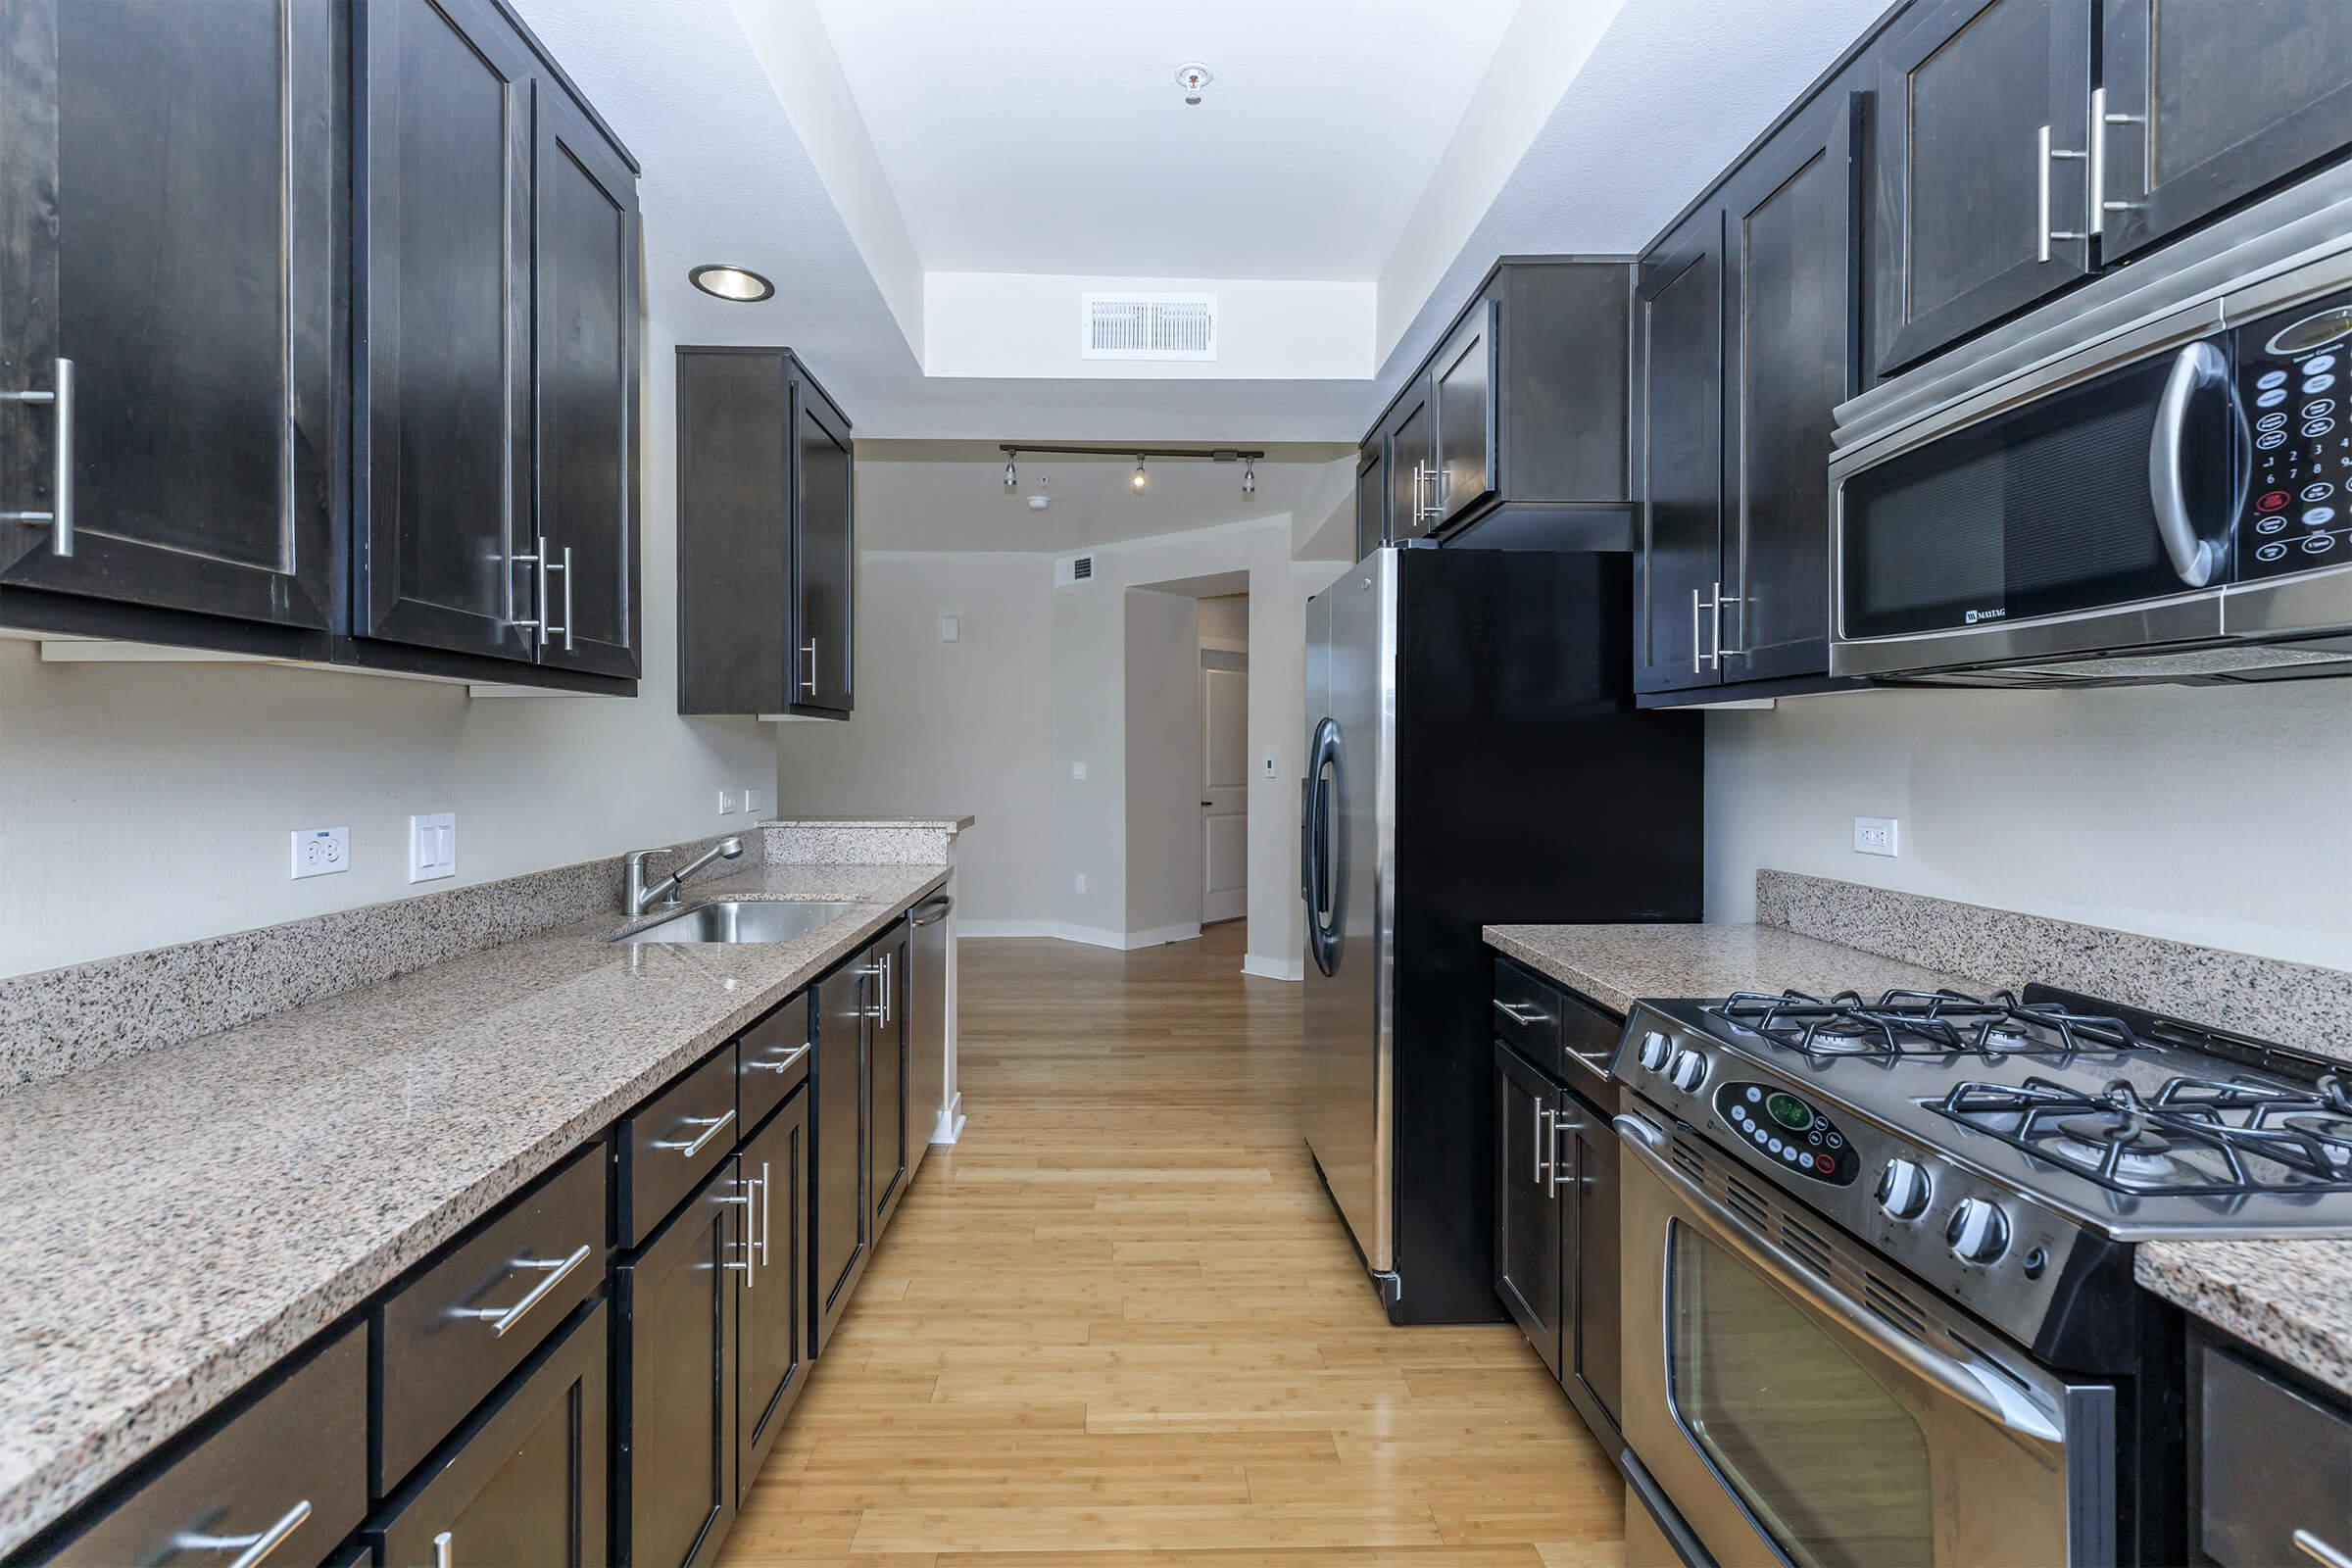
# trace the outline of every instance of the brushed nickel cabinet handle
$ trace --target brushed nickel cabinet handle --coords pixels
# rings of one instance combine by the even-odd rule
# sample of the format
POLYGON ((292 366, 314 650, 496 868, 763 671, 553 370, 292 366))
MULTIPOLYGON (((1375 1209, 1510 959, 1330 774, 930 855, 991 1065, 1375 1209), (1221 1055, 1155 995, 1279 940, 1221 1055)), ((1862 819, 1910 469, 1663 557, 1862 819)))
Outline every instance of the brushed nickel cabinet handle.
POLYGON ((810 1048, 805 1044, 790 1049, 777 1060, 747 1061, 742 1064, 746 1070, 761 1070, 780 1074, 790 1071, 808 1052, 810 1048))
POLYGON ((1539 1102, 1533 1106, 1534 1116, 1533 1147, 1535 1164, 1530 1185, 1539 1190, 1544 1189, 1550 1177, 1550 1131, 1551 1113, 1539 1102))
POLYGON ((808 673, 802 684, 803 691, 811 696, 815 695, 817 684, 817 641, 811 638, 802 646, 808 661, 808 673))
POLYGON ((2088 241, 2088 231, 2057 230, 2052 229, 2052 202, 2051 166, 2055 160, 2083 160, 2091 157, 2087 150, 2053 149, 2052 126, 2044 124, 2037 128, 2036 144, 2037 179, 2036 261, 2045 264, 2052 260, 2052 242, 2056 240, 2088 241))
POLYGON ((173 1543, 176 1549, 184 1551, 220 1551, 242 1548, 227 1568, 254 1568, 270 1555, 311 1516, 314 1507, 307 1498, 298 1501, 266 1530, 254 1535, 227 1537, 189 1533, 180 1534, 173 1543))
POLYGON ((564 1259, 516 1259, 513 1266, 521 1269, 546 1271, 543 1278, 523 1297, 510 1307, 468 1307, 453 1308, 450 1315, 459 1318, 490 1320, 494 1338, 502 1338, 564 1280, 591 1255, 592 1246, 584 1243, 564 1259))
POLYGON ((53 556, 67 560, 74 555, 74 514, 73 457, 74 438, 74 362, 62 356, 54 361, 52 391, 0 392, 0 402, 53 405, 56 417, 55 446, 53 457, 51 510, 0 512, 0 520, 50 525, 53 556))
POLYGON ((445 1530, 436 1534, 432 1541, 433 1560, 434 1568, 452 1568, 454 1558, 453 1547, 453 1532, 445 1530))
POLYGON ((689 1142, 665 1141, 654 1143, 651 1148, 676 1151, 691 1158, 698 1154, 721 1130, 734 1120, 736 1112, 731 1109, 716 1117, 693 1117, 683 1118, 686 1124, 704 1127, 704 1131, 689 1142))
POLYGON ((2306 1556, 2327 1568, 2352 1568, 2352 1554, 2337 1548, 2306 1529, 2298 1528, 2292 1533, 2291 1540, 2293 1545, 2306 1556))

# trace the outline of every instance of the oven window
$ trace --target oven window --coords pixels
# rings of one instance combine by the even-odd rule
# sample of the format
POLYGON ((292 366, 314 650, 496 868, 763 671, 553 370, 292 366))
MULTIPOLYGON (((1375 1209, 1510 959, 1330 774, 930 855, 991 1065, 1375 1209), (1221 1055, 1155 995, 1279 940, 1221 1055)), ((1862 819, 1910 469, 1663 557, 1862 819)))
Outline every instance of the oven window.
POLYGON ((1926 1438, 1913 1413, 1752 1266, 1685 1224, 1671 1229, 1669 1381, 1674 1416, 1779 1548, 1799 1568, 1874 1568, 1934 1561, 1931 1472, 1926 1438))
MULTIPOLYGON (((1850 638, 1900 635, 2099 609, 2188 592, 2163 550, 2150 490, 2149 454, 2156 411, 2175 357, 2167 354, 1964 428, 1851 476, 1842 489, 1841 634, 1850 638)), ((2224 538, 2229 531, 2234 444, 2227 408, 2217 399, 2193 405, 2182 433, 2187 503, 2202 534, 2224 538)))

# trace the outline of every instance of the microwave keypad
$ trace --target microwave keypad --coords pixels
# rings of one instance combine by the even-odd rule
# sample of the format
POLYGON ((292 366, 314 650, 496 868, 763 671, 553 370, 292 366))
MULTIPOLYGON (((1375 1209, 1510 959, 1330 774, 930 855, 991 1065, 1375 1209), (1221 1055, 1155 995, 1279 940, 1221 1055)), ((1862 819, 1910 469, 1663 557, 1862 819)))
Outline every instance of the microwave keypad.
POLYGON ((2241 336, 2238 391, 2252 436, 2252 471, 2238 540, 2238 578, 2249 580, 2352 563, 2352 304, 2339 302, 2263 324, 2241 336))

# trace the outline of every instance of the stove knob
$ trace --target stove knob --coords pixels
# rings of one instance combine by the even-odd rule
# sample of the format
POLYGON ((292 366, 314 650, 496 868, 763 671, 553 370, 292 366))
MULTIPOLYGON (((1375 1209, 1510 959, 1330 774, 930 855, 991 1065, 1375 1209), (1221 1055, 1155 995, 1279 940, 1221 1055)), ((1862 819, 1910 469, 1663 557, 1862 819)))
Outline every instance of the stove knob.
POLYGON ((1952 1254, 1963 1262, 1984 1265, 1997 1260, 2006 1250, 2010 1237, 2009 1223, 2001 1209, 1990 1200, 1970 1197, 1956 1206, 1945 1232, 1945 1240, 1952 1254))
POLYGON ((1889 1159, 1884 1168, 1875 1195, 1879 1206, 1888 1217, 1902 1221, 1915 1220, 1926 1210, 1932 1196, 1932 1181, 1927 1171, 1914 1161, 1898 1157, 1889 1159))
POLYGON ((1672 1059, 1668 1076, 1674 1087, 1686 1094, 1695 1093, 1709 1074, 1707 1058, 1696 1050, 1684 1050, 1676 1053, 1672 1059))
POLYGON ((1672 1043, 1666 1035, 1658 1031, 1652 1030, 1645 1033, 1640 1045, 1638 1056, 1640 1064, 1644 1070, 1654 1073, 1665 1067, 1673 1053, 1672 1043))

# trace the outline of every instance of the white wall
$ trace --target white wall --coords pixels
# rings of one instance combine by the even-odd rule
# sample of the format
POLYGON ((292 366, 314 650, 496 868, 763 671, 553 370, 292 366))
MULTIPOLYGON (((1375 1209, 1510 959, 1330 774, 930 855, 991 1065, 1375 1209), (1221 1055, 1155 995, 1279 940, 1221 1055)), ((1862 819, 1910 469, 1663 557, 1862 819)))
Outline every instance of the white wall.
POLYGON ((778 799, 785 814, 975 814, 978 823, 956 841, 958 922, 1041 921, 1051 903, 1051 861, 1042 848, 1050 836, 1047 725, 1051 650, 1052 560, 1026 554, 863 554, 858 568, 857 715, 850 721, 777 724, 774 761, 778 799), (958 642, 940 641, 939 617, 957 616, 958 642))
POLYGON ((1202 774, 1197 599, 1172 593, 1130 588, 1125 595, 1124 808, 1126 906, 1123 930, 1134 940, 1154 933, 1178 940, 1198 933, 1204 874, 1199 798, 1202 774))
POLYGON ((2352 685, 2321 679, 2264 689, 2146 688, 2098 692, 1879 692, 1784 702, 1776 712, 1712 712, 1707 719, 1707 910, 1710 920, 1750 918, 1758 866, 1841 878, 2287 959, 2352 969, 2352 820, 2344 786, 2352 776, 2352 685), (1854 814, 1899 817, 1901 856, 1890 860, 1851 851, 1854 814))
POLYGON ((1248 647, 1250 602, 1247 594, 1223 594, 1204 597, 1199 601, 1198 618, 1199 648, 1246 654, 1248 647))
POLYGON ((674 449, 670 338, 649 329, 642 388, 645 676, 636 700, 566 698, 469 701, 462 686, 253 666, 42 664, 32 642, 0 641, 0 975, 30 971, 549 867, 746 825, 754 818, 715 814, 716 794, 773 780, 773 742, 753 720, 684 720, 675 713, 674 449), (414 886, 405 881, 407 815, 446 810, 458 813, 458 878, 414 886), (342 824, 350 828, 353 870, 295 882, 288 877, 290 831, 342 824))

